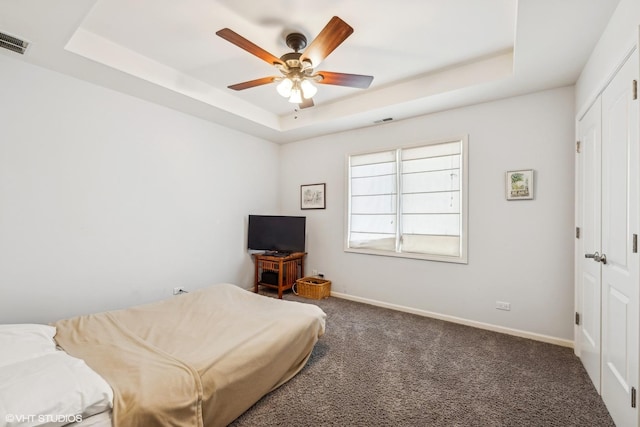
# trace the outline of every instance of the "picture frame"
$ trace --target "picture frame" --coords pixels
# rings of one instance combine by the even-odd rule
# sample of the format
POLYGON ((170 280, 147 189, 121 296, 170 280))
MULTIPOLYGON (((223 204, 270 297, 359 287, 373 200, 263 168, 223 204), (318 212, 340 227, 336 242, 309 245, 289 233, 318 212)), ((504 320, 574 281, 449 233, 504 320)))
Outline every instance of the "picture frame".
POLYGON ((326 183, 320 183, 318 184, 309 184, 300 186, 300 205, 302 210, 315 209, 326 209, 326 183))
POLYGON ((507 171, 505 179, 506 193, 506 199, 510 201, 515 200, 532 200, 534 197, 534 169, 527 169, 525 170, 521 170, 507 171))

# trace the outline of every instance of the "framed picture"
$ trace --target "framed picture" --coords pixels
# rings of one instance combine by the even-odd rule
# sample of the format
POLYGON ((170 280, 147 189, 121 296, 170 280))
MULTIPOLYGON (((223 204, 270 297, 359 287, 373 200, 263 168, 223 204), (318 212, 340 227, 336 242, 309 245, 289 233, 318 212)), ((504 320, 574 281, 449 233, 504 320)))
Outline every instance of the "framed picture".
POLYGON ((534 172, 532 169, 526 170, 506 171, 506 200, 532 200, 534 196, 534 172))
POLYGON ((301 209, 326 209, 326 183, 319 184, 301 185, 301 209))

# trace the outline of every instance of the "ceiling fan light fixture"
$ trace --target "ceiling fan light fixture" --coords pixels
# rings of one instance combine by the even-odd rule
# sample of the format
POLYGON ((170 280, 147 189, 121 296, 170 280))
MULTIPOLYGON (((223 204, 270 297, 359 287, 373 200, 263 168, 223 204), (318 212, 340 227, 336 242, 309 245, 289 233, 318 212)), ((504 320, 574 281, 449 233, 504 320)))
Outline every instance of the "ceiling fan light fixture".
POLYGON ((292 80, 288 78, 284 78, 277 86, 276 88, 279 94, 284 97, 287 98, 291 96, 292 89, 294 84, 292 80))
POLYGON ((291 90, 291 94, 288 101, 291 103, 299 104, 302 103, 302 90, 301 90, 299 82, 294 82, 293 87, 291 90))
POLYGON ((311 81, 306 79, 301 82, 301 88, 303 96, 305 99, 309 99, 313 97, 317 92, 317 87, 313 85, 311 81))

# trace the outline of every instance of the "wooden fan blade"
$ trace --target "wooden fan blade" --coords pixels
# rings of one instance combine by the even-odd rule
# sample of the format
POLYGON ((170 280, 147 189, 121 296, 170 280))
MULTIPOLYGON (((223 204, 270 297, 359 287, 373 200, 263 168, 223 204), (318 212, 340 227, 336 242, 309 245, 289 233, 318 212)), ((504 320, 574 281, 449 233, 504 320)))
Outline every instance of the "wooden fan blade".
POLYGON ((277 57, 266 51, 228 28, 224 28, 216 32, 217 35, 233 44, 267 62, 273 65, 278 64, 283 64, 283 62, 277 57))
POLYGON ((302 109, 312 107, 314 106, 314 103, 312 98, 308 98, 310 99, 303 99, 303 102, 299 104, 299 108, 302 109))
POLYGON ((364 89, 369 87, 374 77, 373 76, 352 74, 330 72, 326 71, 319 71, 315 74, 319 75, 323 78, 316 83, 334 85, 345 86, 364 89))
POLYGON ((262 78, 235 84, 227 87, 237 91, 246 89, 254 87, 271 83, 275 81, 276 77, 266 77, 262 78))
POLYGON ((348 37, 353 33, 354 29, 338 17, 334 16, 318 35, 305 50, 300 59, 301 61, 310 60, 313 67, 317 67, 326 57, 348 37))

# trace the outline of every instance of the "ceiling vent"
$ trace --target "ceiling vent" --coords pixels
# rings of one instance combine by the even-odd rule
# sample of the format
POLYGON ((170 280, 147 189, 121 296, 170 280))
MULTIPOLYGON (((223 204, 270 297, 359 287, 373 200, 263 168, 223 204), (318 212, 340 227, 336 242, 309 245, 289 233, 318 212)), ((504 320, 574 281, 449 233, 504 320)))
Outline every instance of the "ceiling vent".
POLYGON ((20 54, 24 54, 29 44, 28 42, 19 39, 1 32, 0 33, 0 47, 7 49, 20 54))

